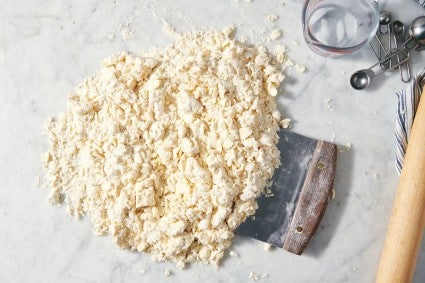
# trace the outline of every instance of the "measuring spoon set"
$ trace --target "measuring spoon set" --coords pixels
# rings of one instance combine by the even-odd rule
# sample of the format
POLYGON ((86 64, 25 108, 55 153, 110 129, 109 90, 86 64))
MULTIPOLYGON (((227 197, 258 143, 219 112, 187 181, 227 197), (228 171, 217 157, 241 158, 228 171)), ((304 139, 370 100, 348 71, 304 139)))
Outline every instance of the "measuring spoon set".
POLYGON ((373 80, 377 76, 389 70, 399 69, 401 79, 404 83, 410 81, 411 77, 409 62, 411 52, 425 48, 425 16, 416 17, 407 28, 402 22, 397 20, 391 22, 391 14, 387 11, 381 11, 379 18, 379 26, 373 40, 369 44, 378 61, 378 62, 366 69, 359 70, 352 75, 350 79, 350 83, 352 87, 358 90, 365 89, 373 80))

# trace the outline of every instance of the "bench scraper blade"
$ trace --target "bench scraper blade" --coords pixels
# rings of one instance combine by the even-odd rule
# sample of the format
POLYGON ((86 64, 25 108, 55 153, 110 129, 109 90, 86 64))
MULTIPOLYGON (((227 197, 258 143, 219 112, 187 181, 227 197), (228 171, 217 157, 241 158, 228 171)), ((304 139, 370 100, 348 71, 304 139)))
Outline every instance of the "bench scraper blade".
POLYGON ((235 230, 237 234, 251 237, 284 249, 290 252, 300 255, 303 251, 319 225, 331 196, 335 177, 337 149, 335 144, 305 137, 287 130, 280 130, 278 147, 280 151, 281 166, 276 169, 272 178, 271 195, 263 194, 257 198, 258 208, 254 216, 250 217, 235 230))

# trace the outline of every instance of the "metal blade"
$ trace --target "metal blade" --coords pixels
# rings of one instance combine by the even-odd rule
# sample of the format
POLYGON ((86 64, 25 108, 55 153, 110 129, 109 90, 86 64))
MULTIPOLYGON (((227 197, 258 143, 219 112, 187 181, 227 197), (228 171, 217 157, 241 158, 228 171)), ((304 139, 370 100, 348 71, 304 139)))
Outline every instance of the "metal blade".
POLYGON ((280 139, 278 144, 281 154, 281 165, 275 172, 272 178, 273 183, 270 188, 273 195, 268 197, 262 194, 257 200, 259 206, 254 217, 250 217, 235 230, 237 234, 251 237, 271 244, 278 247, 282 247, 289 227, 294 214, 300 193, 302 190, 310 162, 314 154, 318 141, 286 130, 281 130, 279 133, 280 139))

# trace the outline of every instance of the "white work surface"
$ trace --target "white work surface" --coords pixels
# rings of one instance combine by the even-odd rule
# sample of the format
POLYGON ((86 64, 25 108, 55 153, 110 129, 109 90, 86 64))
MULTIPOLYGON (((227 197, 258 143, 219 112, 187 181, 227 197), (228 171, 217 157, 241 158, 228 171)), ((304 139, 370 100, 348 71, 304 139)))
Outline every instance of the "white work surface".
MULTIPOLYGON (((400 81, 398 72, 394 72, 391 77, 379 79, 366 91, 354 91, 348 83, 350 75, 355 71, 371 65, 376 61, 368 47, 356 54, 336 59, 319 57, 309 50, 303 40, 301 28, 301 12, 303 1, 296 0, 262 1, 258 0, 186 1, 16 1, 2 0, 0 12, 0 242, 0 282, 248 282, 250 272, 269 275, 258 282, 373 282, 381 253, 398 178, 393 165, 395 152, 393 128, 396 108, 395 91, 406 86, 400 81), (221 267, 217 272, 210 266, 193 264, 183 270, 177 269, 173 263, 159 263, 151 261, 149 255, 120 250, 113 245, 110 238, 93 236, 91 224, 86 220, 76 220, 67 215, 64 206, 54 207, 47 202, 48 189, 36 187, 36 179, 41 173, 41 156, 48 147, 47 138, 41 134, 46 118, 64 111, 68 95, 77 84, 98 69, 103 58, 121 50, 134 52, 154 46, 164 47, 172 41, 162 32, 162 18, 166 20, 180 32, 200 27, 220 28, 233 24, 237 27, 237 36, 247 36, 249 42, 260 42, 268 36, 273 28, 282 28, 283 38, 267 45, 281 44, 288 45, 290 58, 307 67, 303 75, 293 69, 286 83, 285 91, 279 98, 286 115, 293 119, 292 130, 315 138, 333 140, 340 145, 351 142, 351 151, 339 153, 337 177, 335 187, 336 197, 329 205, 321 225, 303 256, 297 256, 278 249, 267 251, 255 240, 235 236, 232 249, 238 253, 238 257, 225 256, 221 267), (265 16, 276 13, 279 17, 275 23, 266 22, 265 16), (164 274, 166 268, 173 272, 168 278, 164 274), (266 35, 261 32, 265 27, 266 35)), ((407 23, 425 11, 412 0, 390 0, 387 7, 407 23)), ((425 282, 425 249, 422 247, 414 282, 425 282)), ((425 66, 425 53, 412 56, 414 73, 425 66)))

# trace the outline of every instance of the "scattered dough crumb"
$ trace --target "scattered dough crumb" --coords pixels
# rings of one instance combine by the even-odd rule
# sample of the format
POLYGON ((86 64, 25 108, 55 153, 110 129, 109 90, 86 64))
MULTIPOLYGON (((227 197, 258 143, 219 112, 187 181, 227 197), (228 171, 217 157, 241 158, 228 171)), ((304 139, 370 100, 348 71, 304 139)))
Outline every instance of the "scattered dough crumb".
POLYGON ((289 128, 291 123, 291 119, 289 118, 284 118, 286 119, 282 119, 280 122, 280 126, 285 129, 289 128))
POLYGON ((373 177, 377 180, 381 179, 380 178, 380 175, 375 173, 374 175, 373 173, 373 177))
POLYGON ((164 275, 168 277, 168 276, 172 275, 172 271, 168 269, 167 268, 164 272, 164 275))
POLYGON ((123 25, 120 30, 121 36, 124 41, 128 41, 130 39, 134 37, 134 32, 132 23, 129 21, 123 25))
POLYGON ((146 272, 146 270, 145 269, 141 269, 140 272, 141 274, 145 274, 146 272))
POLYGON ((296 64, 295 63, 295 67, 299 73, 304 73, 306 68, 304 65, 296 64))
POLYGON ((265 273, 260 276, 263 278, 268 277, 268 273, 265 273))
POLYGON ((222 30, 223 34, 224 34, 229 37, 232 37, 233 36, 235 31, 235 27, 233 26, 229 26, 227 27, 226 27, 222 30))
POLYGON ((281 38, 282 34, 282 30, 280 29, 276 29, 272 30, 270 37, 271 40, 276 40, 280 38, 281 38))
POLYGON ((343 147, 337 150, 341 153, 345 152, 349 152, 351 149, 351 144, 350 142, 346 142, 343 146, 343 147))
POLYGON ((276 21, 278 18, 278 16, 276 15, 268 15, 266 18, 267 21, 272 22, 276 21))
POLYGON ((283 64, 284 66, 289 67, 293 66, 294 64, 295 63, 291 60, 287 58, 286 58, 283 64))
POLYGON ((184 269, 185 267, 185 262, 183 261, 178 261, 176 265, 176 267, 180 269, 184 269))
POLYGON ((269 251, 271 249, 272 245, 268 243, 264 243, 263 249, 266 251, 269 251))
POLYGON ((259 279, 259 278, 258 274, 254 273, 255 272, 250 272, 249 276, 247 277, 252 281, 258 281, 259 279))
POLYGON ((163 18, 163 23, 162 28, 163 32, 170 38, 173 39, 177 39, 182 36, 181 35, 179 32, 178 33, 174 26, 172 26, 169 22, 164 19, 163 18))
POLYGON ((334 110, 334 109, 331 103, 332 103, 333 99, 331 98, 329 98, 325 100, 326 107, 332 111, 334 110))
POLYGON ((111 33, 108 37, 109 40, 111 41, 115 39, 115 34, 113 34, 111 33))
POLYGON ((285 46, 281 45, 276 45, 274 49, 277 62, 281 64, 285 62, 286 58, 286 56, 287 48, 285 46))
POLYGON ((333 188, 332 191, 331 199, 334 200, 336 197, 336 192, 333 188))
POLYGON ((274 194, 273 194, 271 189, 269 188, 267 188, 264 192, 264 194, 266 198, 274 196, 274 194))
POLYGON ((346 151, 350 151, 351 149, 351 143, 350 142, 346 142, 344 145, 346 151))
POLYGON ((238 254, 234 251, 233 250, 229 252, 229 255, 233 257, 238 257, 238 254))
POLYGON ((299 44, 299 42, 297 41, 292 41, 292 44, 296 46, 300 45, 299 44))

